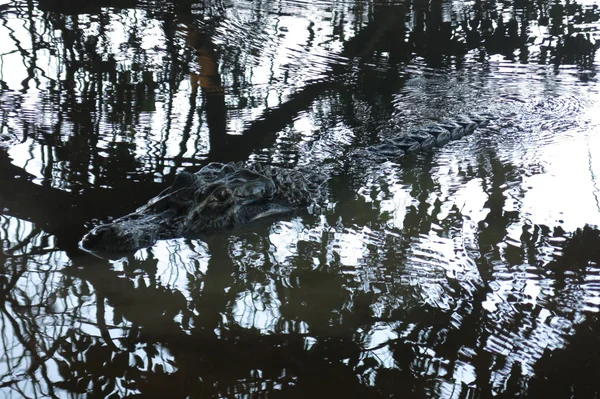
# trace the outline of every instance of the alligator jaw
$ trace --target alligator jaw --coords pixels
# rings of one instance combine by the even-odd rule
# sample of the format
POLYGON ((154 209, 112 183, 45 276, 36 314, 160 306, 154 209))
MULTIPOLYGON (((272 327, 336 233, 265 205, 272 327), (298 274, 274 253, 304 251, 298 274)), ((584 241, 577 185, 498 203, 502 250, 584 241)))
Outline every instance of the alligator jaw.
POLYGON ((253 222, 266 218, 278 215, 282 215, 290 213, 297 209, 295 207, 291 207, 283 204, 273 203, 268 204, 256 204, 248 205, 236 210, 237 215, 243 214, 242 219, 247 221, 246 222, 242 221, 238 224, 253 222))
POLYGON ((138 249, 151 246, 161 239, 165 239, 177 237, 180 229, 177 225, 176 219, 173 218, 172 212, 157 213, 159 214, 142 215, 135 213, 120 218, 111 223, 99 225, 86 234, 79 243, 80 248, 88 252, 94 253, 101 252, 112 252, 116 253, 125 252, 131 252, 138 249))
POLYGON ((204 232, 224 228, 228 228, 253 222, 273 216, 291 213, 298 208, 284 204, 248 200, 243 203, 234 205, 222 213, 221 217, 214 219, 204 217, 193 220, 186 220, 182 217, 177 217, 167 211, 162 214, 141 215, 134 213, 118 219, 111 223, 99 225, 86 234, 81 240, 79 245, 82 250, 94 254, 107 252, 112 253, 119 253, 132 252, 138 249, 152 246, 159 240, 175 238, 185 236, 190 237, 197 236, 204 232))

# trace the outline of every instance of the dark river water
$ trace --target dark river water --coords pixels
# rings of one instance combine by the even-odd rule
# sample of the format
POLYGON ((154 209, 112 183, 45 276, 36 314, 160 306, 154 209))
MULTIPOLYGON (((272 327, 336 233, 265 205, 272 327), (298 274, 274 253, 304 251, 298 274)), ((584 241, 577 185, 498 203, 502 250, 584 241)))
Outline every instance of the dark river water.
POLYGON ((599 77, 600 3, 588 0, 440 1, 394 1, 214 0, 134 1, 5 0, 0 6, 0 397, 10 398, 64 397, 251 398, 361 397, 444 398, 530 397, 591 398, 600 396, 600 89, 599 77), (190 239, 166 240, 131 254, 105 259, 79 250, 79 240, 91 227, 134 210, 171 184, 178 171, 196 171, 209 162, 245 161, 322 170, 328 181, 328 200, 296 214, 190 239), (353 156, 358 151, 413 128, 471 113, 490 116, 490 124, 442 147, 400 160, 353 156))

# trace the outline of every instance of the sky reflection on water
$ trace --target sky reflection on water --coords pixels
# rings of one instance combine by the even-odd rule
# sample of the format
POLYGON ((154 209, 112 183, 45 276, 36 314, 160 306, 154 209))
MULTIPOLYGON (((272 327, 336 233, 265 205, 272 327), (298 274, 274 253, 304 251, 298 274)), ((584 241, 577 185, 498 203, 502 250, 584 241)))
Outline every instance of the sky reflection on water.
POLYGON ((0 353, 0 390, 6 397, 152 394, 226 396, 322 394, 371 397, 403 396, 458 398, 529 392, 527 383, 546 372, 547 351, 566 353, 595 319, 600 307, 599 272, 591 244, 575 232, 587 224, 599 227, 600 130, 597 47, 587 56, 565 31, 581 32, 597 44, 598 12, 591 6, 564 16, 557 11, 564 4, 524 4, 529 14, 515 5, 444 3, 439 10, 416 3, 310 3, 293 1, 209 3, 184 10, 143 6, 63 13, 39 4, 20 3, 0 10, 0 62, 0 134, 10 138, 6 149, 0 148, 0 246, 3 349, 0 353), (158 193, 181 170, 196 170, 207 162, 241 159, 294 167, 299 165, 322 169, 330 179, 330 201, 289 217, 192 239, 173 239, 111 260, 89 256, 76 247, 81 235, 98 221, 123 215, 158 193), (356 158, 355 151, 412 128, 470 112, 489 114, 493 120, 472 135, 402 161, 356 158), (526 35, 524 42, 509 29, 500 34, 499 18, 526 35), (582 265, 567 257, 582 242, 582 265))

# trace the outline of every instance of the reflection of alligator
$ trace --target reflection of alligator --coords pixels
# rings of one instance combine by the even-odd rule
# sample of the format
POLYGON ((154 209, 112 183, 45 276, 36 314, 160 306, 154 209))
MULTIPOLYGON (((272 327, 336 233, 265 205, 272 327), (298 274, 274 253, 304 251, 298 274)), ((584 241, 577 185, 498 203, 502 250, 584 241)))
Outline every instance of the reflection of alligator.
MULTIPOLYGON (((236 226, 274 215, 288 213, 316 201, 323 193, 326 176, 315 171, 254 165, 210 163, 195 174, 183 172, 177 176, 172 186, 132 213, 107 224, 99 225, 83 237, 81 245, 85 250, 113 252, 129 251, 153 245, 157 240, 193 236, 210 229, 236 226)), ((363 150, 363 154, 371 157, 400 159, 404 154, 443 145, 452 139, 458 139, 487 123, 486 119, 474 117, 462 117, 456 121, 439 123, 414 130, 402 135, 386 139, 381 143, 363 150)))

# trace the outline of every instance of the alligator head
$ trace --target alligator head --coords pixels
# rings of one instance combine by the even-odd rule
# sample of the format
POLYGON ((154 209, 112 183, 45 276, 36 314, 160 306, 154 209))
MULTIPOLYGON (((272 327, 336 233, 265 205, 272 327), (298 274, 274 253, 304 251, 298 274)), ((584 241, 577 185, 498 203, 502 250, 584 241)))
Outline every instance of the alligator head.
POLYGON ((194 236, 211 229, 231 227, 255 221, 266 217, 290 212, 308 204, 320 194, 324 179, 315 174, 275 167, 264 167, 254 165, 210 163, 195 174, 184 172, 177 175, 173 185, 132 213, 105 224, 97 226, 83 237, 80 244, 83 249, 92 252, 126 252, 153 245, 157 240, 194 236))

